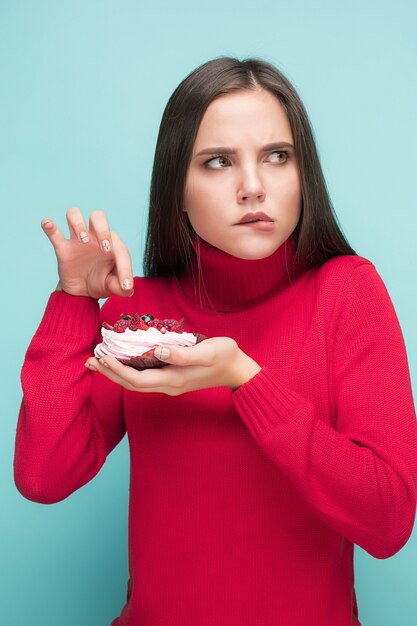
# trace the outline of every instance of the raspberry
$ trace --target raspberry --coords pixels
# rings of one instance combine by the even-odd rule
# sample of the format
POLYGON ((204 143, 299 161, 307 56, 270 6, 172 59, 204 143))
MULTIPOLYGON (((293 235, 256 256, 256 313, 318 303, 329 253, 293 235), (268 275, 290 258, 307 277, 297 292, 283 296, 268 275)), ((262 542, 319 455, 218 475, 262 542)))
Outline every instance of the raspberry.
POLYGON ((161 321, 169 332, 170 331, 172 330, 172 325, 176 323, 176 320, 170 319, 163 319, 165 320, 161 320, 161 321))
POLYGON ((181 333, 184 332, 184 317, 179 321, 172 319, 165 319, 161 320, 156 318, 149 321, 148 326, 156 328, 162 332, 167 332, 165 331, 181 333))
POLYGON ((164 323, 168 330, 171 332, 181 333, 184 332, 184 318, 183 318, 179 321, 178 321, 174 319, 163 320, 164 323))
POLYGON ((142 320, 141 316, 137 313, 135 313, 129 324, 129 329, 133 331, 140 330, 148 330, 148 325, 142 320))
POLYGON ((121 319, 116 321, 113 328, 114 332, 119 333, 123 333, 129 327, 130 321, 125 319, 121 319))
POLYGON ((153 327, 158 329, 159 330, 164 325, 160 319, 155 318, 153 319, 148 321, 147 323, 148 327, 153 327))

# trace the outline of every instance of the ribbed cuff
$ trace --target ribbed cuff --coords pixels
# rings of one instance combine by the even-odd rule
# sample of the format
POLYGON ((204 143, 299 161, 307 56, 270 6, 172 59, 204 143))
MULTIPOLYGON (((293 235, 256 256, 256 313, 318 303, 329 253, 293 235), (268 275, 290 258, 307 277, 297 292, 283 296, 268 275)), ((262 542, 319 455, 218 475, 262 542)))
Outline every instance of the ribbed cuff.
POLYGON ((50 296, 41 322, 35 335, 36 337, 55 334, 69 336, 73 338, 94 338, 96 332, 99 326, 100 307, 97 300, 86 296, 73 296, 63 291, 55 291, 50 296))
POLYGON ((264 368, 232 394, 232 399, 236 408, 255 437, 262 437, 285 421, 296 412, 302 402, 301 398, 282 384, 268 372, 268 368, 264 368))

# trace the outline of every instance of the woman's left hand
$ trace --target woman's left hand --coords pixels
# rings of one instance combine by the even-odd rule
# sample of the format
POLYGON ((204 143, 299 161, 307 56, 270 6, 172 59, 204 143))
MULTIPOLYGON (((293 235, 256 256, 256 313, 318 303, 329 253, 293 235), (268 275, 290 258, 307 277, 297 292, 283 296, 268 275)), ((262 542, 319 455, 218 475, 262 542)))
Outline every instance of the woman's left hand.
POLYGON ((97 359, 93 357, 89 358, 85 365, 91 369, 96 371, 129 390, 140 392, 157 392, 175 396, 191 391, 220 386, 227 386, 233 391, 249 380, 261 370, 260 366, 250 357, 241 350, 234 339, 227 337, 215 337, 203 341, 191 347, 167 346, 161 344, 160 348, 155 348, 155 356, 169 365, 165 367, 138 371, 131 367, 121 364, 117 359, 108 356, 97 359), (164 357, 168 350, 168 356, 164 357))

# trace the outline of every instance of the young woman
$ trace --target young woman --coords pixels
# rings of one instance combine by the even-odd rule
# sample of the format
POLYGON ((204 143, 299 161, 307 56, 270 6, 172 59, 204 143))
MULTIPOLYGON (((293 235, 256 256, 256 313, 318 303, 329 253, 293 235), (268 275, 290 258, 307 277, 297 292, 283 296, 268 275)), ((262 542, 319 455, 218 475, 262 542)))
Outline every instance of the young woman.
POLYGON ((103 211, 92 212, 88 227, 78 207, 66 212, 71 236, 67 240, 50 219, 42 223, 58 258, 59 282, 26 355, 22 376, 24 395, 18 426, 15 465, 16 485, 27 498, 47 504, 61 500, 92 479, 127 430, 131 456, 129 531, 130 576, 126 605, 113 626, 346 626, 359 624, 354 588, 353 547, 355 543, 379 559, 395 554, 409 539, 415 514, 417 459, 415 417, 406 352, 400 327, 390 297, 372 262, 354 253, 339 229, 328 196, 307 114, 294 88, 278 70, 264 61, 218 58, 199 67, 176 88, 163 115, 154 161, 144 277, 133 279, 129 253, 117 234, 111 231, 103 211), (168 366, 139 372, 109 357, 98 360, 91 355, 102 321, 113 324, 121 313, 185 319, 187 329, 207 335, 208 339, 190 348, 162 346, 154 352, 168 366), (108 298, 100 311, 99 298, 108 298))

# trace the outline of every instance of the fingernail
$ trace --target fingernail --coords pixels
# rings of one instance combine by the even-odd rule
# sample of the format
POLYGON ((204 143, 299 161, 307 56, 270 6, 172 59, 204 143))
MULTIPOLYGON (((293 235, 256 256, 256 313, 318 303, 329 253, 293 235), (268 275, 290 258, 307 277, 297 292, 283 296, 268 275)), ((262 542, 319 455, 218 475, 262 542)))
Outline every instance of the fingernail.
POLYGON ((79 237, 82 243, 88 243, 89 239, 88 233, 84 231, 82 231, 81 233, 80 231, 79 237))
POLYGON ((42 227, 46 227, 53 222, 48 218, 46 218, 41 221, 41 225, 42 227))
POLYGON ((110 242, 106 239, 102 241, 102 248, 104 252, 110 252, 111 250, 111 246, 110 242))
POLYGON ((102 356, 96 356, 96 357, 100 364, 104 366, 105 367, 109 367, 109 366, 105 361, 102 356))
POLYGON ((132 285, 132 283, 130 279, 127 278, 123 280, 123 289, 128 290, 130 290, 132 285))
POLYGON ((89 369, 93 371, 97 371, 97 368, 93 365, 87 362, 85 363, 85 367, 87 367, 89 369))
POLYGON ((154 349, 154 354, 158 359, 163 360, 167 359, 170 355, 170 351, 168 348, 162 347, 158 347, 154 349))

